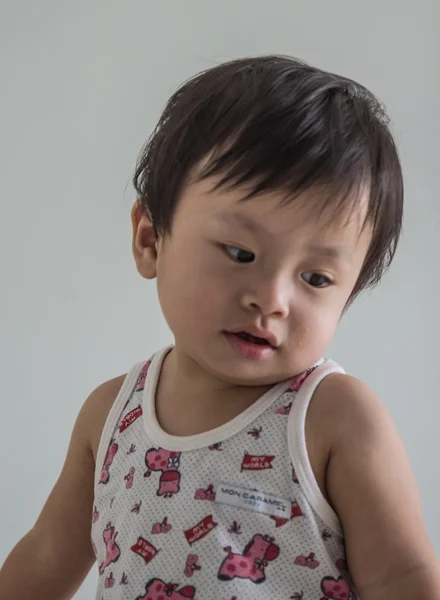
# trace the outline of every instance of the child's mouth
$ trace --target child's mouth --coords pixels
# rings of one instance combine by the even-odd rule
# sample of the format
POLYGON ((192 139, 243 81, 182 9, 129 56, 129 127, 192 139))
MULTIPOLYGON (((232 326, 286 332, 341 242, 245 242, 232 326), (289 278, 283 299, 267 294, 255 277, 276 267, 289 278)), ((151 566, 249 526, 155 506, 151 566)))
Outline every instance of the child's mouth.
POLYGON ((239 332, 234 334, 235 335, 240 338, 246 341, 259 345, 266 346, 270 346, 270 343, 264 338, 254 336, 246 332, 239 332))
POLYGON ((250 334, 243 331, 241 332, 225 332, 226 337, 228 340, 230 345, 237 354, 243 358, 254 360, 262 360, 271 357, 275 351, 275 349, 267 339, 250 334))

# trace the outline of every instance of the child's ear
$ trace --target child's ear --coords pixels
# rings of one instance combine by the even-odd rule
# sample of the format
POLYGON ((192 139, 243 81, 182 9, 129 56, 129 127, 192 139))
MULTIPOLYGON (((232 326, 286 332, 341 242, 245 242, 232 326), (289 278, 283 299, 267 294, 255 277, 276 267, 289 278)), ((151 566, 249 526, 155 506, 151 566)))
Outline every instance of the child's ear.
POLYGON ((144 208, 140 202, 136 201, 133 206, 131 213, 131 218, 133 230, 132 249, 137 269, 141 276, 147 279, 154 279, 156 276, 157 252, 157 236, 152 221, 145 213, 144 208))

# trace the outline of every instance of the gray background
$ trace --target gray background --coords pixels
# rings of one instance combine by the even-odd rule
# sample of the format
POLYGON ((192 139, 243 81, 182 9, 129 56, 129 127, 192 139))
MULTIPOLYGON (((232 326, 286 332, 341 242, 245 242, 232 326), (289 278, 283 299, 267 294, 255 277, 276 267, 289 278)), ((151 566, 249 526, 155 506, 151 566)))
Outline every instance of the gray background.
MULTIPOLYGON (((404 239, 391 273, 377 292, 362 297, 343 319, 330 354, 350 372, 366 380, 388 404, 406 444, 420 490, 429 534, 440 556, 440 521, 437 516, 440 484, 437 462, 440 453, 437 342, 440 336, 439 307, 440 210, 438 197, 439 83, 439 0, 388 0, 256 1, 224 0, 220 3, 192 0, 181 2, 123 1, 0 0, 0 161, 1 385, 0 456, 0 563, 14 544, 33 524, 62 466, 73 422, 86 395, 99 383, 122 372, 171 339, 159 311, 154 287, 136 275, 130 251, 129 209, 135 197, 129 183, 137 155, 169 95, 181 81, 197 71, 233 57, 259 53, 289 53, 328 69, 356 78, 376 92, 391 112, 404 166, 406 182, 406 223, 404 239)), ((96 575, 92 574, 75 597, 79 600, 92 599, 96 575)))

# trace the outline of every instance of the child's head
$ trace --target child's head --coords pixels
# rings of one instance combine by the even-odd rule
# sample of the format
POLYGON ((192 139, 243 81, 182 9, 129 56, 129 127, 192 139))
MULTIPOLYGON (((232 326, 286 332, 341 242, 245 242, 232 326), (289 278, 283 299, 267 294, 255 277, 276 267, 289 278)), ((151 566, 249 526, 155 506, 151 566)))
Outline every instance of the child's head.
POLYGON ((188 81, 173 95, 140 158, 134 179, 139 201, 133 213, 135 255, 139 271, 146 277, 157 277, 159 296, 164 313, 181 351, 211 373, 238 384, 268 384, 300 372, 320 357, 330 343, 342 311, 361 290, 377 283, 392 260, 401 231, 403 196, 403 184, 399 160, 383 109, 374 96, 363 87, 348 79, 316 69, 292 58, 275 56, 236 60, 208 70, 188 81), (258 352, 249 348, 237 330, 272 339, 258 352))

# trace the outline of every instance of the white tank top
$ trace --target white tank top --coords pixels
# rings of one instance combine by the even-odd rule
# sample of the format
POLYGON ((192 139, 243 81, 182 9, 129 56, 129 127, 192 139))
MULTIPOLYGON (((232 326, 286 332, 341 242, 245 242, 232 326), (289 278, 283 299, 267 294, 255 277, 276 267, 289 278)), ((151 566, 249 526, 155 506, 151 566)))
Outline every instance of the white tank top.
POLYGON ((92 539, 100 574, 96 600, 260 600, 354 600, 356 596, 347 571, 343 536, 338 518, 323 496, 314 477, 307 453, 305 439, 305 420, 309 402, 318 384, 330 373, 344 373, 334 362, 326 360, 292 380, 277 384, 237 417, 214 430, 187 437, 172 436, 162 430, 155 415, 155 392, 163 361, 170 348, 166 348, 147 362, 135 366, 127 376, 105 424, 98 451, 95 484, 95 503, 92 520, 92 539))

